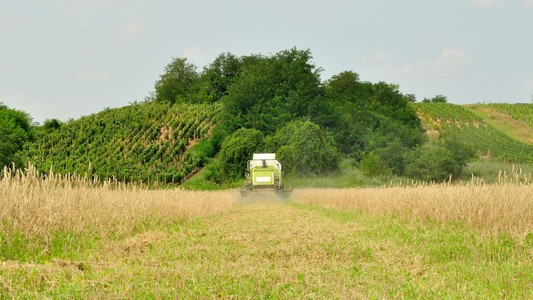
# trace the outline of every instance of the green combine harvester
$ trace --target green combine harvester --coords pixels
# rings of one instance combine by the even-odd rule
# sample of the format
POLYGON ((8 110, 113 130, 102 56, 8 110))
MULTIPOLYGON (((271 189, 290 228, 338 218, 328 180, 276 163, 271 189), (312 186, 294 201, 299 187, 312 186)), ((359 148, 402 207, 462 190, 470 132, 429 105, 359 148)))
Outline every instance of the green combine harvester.
POLYGON ((290 189, 284 189, 282 178, 283 171, 280 162, 276 160, 275 153, 258 153, 253 155, 252 160, 249 160, 247 164, 246 178, 245 183, 241 191, 244 196, 251 192, 258 191, 274 191, 280 195, 286 197, 290 193, 290 189))

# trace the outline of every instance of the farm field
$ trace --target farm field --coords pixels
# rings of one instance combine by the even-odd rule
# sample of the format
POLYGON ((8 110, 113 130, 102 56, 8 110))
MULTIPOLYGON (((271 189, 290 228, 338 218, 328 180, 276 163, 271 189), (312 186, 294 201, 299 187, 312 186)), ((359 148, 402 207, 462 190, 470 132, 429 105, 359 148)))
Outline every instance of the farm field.
POLYGON ((264 193, 244 200, 232 191, 206 192, 190 192, 178 190, 152 191, 103 184, 98 186, 58 176, 44 182, 30 175, 8 175, 2 179, 0 193, 2 227, 0 261, 0 298, 115 298, 223 298, 320 298, 434 298, 525 299, 533 297, 533 186, 526 177, 521 184, 504 182, 499 185, 440 185, 412 187, 323 190, 295 190, 290 200, 281 200, 264 193))
POLYGON ((519 127, 522 133, 506 134, 513 129, 502 129, 513 125, 507 121, 498 121, 490 120, 490 116, 472 112, 473 108, 467 108, 460 106, 447 103, 417 103, 412 105, 417 111, 419 117, 428 131, 429 135, 435 138, 442 134, 446 134, 453 137, 476 150, 479 156, 495 158, 496 159, 516 163, 533 163, 533 146, 530 141, 531 127, 524 123, 519 127))
POLYGON ((528 143, 533 144, 533 104, 474 104, 464 106, 468 110, 482 118, 489 124, 497 129, 518 140, 528 143))
POLYGON ((166 103, 157 103, 147 102, 134 104, 119 108, 110 109, 61 124, 56 128, 41 128, 36 133, 36 142, 26 144, 23 155, 25 161, 30 162, 42 172, 48 172, 52 167, 55 172, 63 174, 86 174, 103 178, 116 178, 121 181, 140 182, 180 183, 204 163, 205 139, 218 121, 222 106, 215 104, 170 105, 166 103))

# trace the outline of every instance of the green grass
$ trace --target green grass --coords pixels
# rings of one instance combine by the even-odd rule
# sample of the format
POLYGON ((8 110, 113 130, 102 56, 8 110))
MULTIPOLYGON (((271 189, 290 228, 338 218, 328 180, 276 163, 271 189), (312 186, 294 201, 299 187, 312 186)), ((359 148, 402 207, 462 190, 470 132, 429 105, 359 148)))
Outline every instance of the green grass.
MULTIPOLYGON (((464 106, 466 109, 483 119, 490 125, 499 131, 511 137, 520 142, 531 143, 526 137, 530 139, 532 130, 529 124, 522 120, 523 123, 515 122, 520 119, 513 118, 511 115, 506 114, 508 111, 498 111, 497 108, 502 107, 508 107, 508 105, 492 105, 476 104, 474 105, 470 105, 464 106)), ((533 105, 529 106, 533 108, 533 105)))
POLYGON ((517 103, 513 104, 503 103, 492 103, 488 104, 477 104, 480 106, 486 106, 496 110, 507 114, 511 116, 515 119, 523 122, 527 124, 531 127, 533 127, 533 103, 525 104, 527 103, 517 103))
POLYGON ((514 174, 520 174, 522 178, 524 176, 529 176, 533 175, 533 164, 514 164, 495 160, 486 158, 482 158, 469 163, 465 168, 463 172, 462 180, 467 181, 471 180, 472 175, 478 178, 483 178, 484 182, 488 183, 492 183, 497 182, 499 175, 503 176, 503 174, 510 177, 514 174))
POLYGON ((0 233, 0 261, 13 260, 21 262, 45 262, 54 259, 67 259, 74 260, 82 258, 85 252, 96 247, 102 243, 101 239, 95 235, 88 232, 77 233, 69 232, 54 232, 45 237, 34 237, 28 236, 20 232, 16 231, 9 234, 4 233, 0 233))
POLYGON ((532 245, 523 245, 505 237, 482 237, 460 224, 423 223, 392 217, 372 216, 362 212, 344 212, 290 202, 258 201, 239 205, 232 211, 223 215, 164 225, 147 224, 141 232, 120 240, 111 240, 97 248, 80 249, 82 255, 75 259, 56 259, 48 262, 16 261, 0 262, 0 298, 57 299, 105 298, 192 299, 205 298, 270 299, 291 298, 336 299, 373 298, 445 298, 462 299, 466 298, 493 299, 509 298, 524 299, 533 297, 533 276, 532 245))
POLYGON ((293 175, 284 176, 284 183, 286 187, 299 188, 311 187, 318 188, 334 188, 357 187, 370 187, 387 185, 393 183, 401 183, 403 179, 399 177, 386 175, 373 177, 370 177, 364 174, 358 168, 352 159, 347 158, 341 161, 338 172, 333 173, 325 176, 315 176, 311 175, 305 177, 293 175))

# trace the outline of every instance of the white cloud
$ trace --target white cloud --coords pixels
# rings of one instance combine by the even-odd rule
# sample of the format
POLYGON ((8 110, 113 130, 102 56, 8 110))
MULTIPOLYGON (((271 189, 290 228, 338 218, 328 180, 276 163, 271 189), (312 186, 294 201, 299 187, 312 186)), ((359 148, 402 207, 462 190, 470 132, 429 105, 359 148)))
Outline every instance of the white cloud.
POLYGON ((88 83, 98 81, 108 80, 112 78, 111 74, 107 72, 100 72, 92 70, 83 70, 76 74, 75 77, 76 81, 83 83, 88 83))
POLYGON ((469 63, 470 57, 465 53, 459 50, 452 48, 447 48, 442 51, 439 57, 435 59, 426 59, 420 60, 414 63, 410 63, 400 66, 400 71, 404 73, 413 74, 421 73, 422 74, 432 74, 444 76, 452 75, 462 70, 465 65, 469 63))
POLYGON ((125 39, 132 39, 136 38, 141 37, 145 34, 146 30, 146 26, 142 22, 136 21, 131 21, 128 23, 124 24, 119 28, 118 33, 117 33, 120 38, 125 39))
MULTIPOLYGON (((494 8, 500 6, 503 2, 503 0, 471 0, 472 4, 477 7, 479 8, 488 9, 494 8)), ((531 1, 529 0, 523 0, 526 1, 531 1)))
POLYGON ((533 79, 530 79, 526 81, 526 87, 531 88, 533 88, 533 79))

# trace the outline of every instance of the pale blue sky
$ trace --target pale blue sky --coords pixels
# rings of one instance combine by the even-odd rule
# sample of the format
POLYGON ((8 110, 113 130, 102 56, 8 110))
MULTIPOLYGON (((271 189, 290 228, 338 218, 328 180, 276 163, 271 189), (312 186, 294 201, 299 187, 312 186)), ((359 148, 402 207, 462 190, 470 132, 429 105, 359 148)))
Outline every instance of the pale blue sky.
POLYGON ((172 57, 186 57, 200 68, 208 64, 221 53, 228 52, 238 55, 257 54, 271 54, 294 47, 311 50, 315 64, 323 69, 322 76, 323 81, 342 71, 351 70, 359 73, 362 80, 374 82, 381 81, 398 84, 402 92, 415 94, 419 100, 441 94, 454 103, 497 102, 531 102, 533 95, 533 0, 398 0, 394 1, 286 0, 237 0, 219 1, 211 0, 181 1, 159 0, 146 1, 134 0, 0 0, 0 101, 11 107, 26 111, 38 122, 51 118, 66 120, 97 112, 106 107, 119 107, 148 96, 159 76, 172 57))

